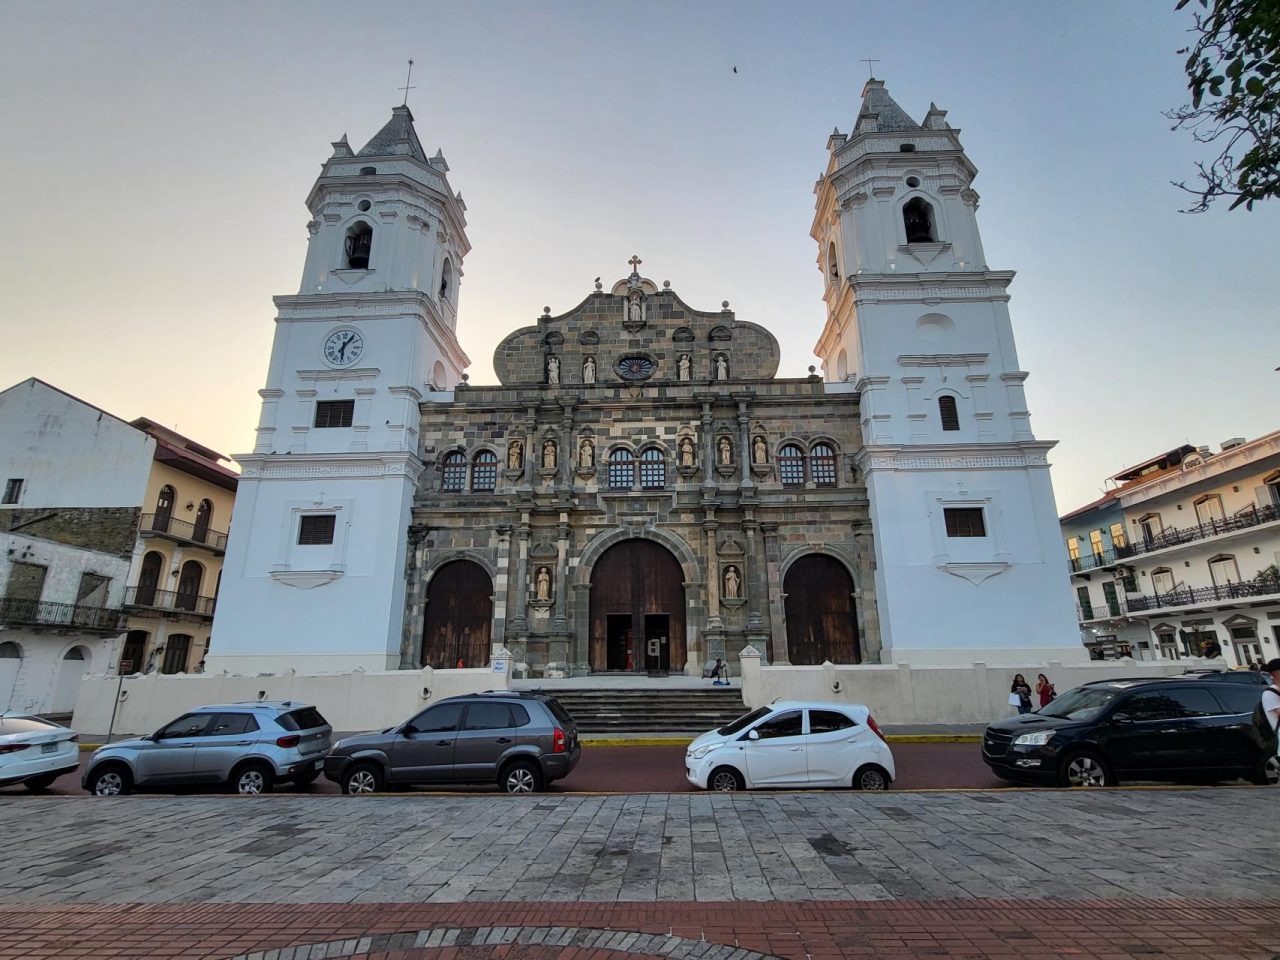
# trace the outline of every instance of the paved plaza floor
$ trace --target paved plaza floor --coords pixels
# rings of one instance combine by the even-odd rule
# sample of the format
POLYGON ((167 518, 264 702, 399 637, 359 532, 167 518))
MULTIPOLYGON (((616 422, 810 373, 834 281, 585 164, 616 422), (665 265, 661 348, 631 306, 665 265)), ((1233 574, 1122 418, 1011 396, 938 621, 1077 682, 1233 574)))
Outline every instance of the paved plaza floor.
POLYGON ((629 956, 703 960, 823 960, 875 956, 1271 957, 1280 953, 1280 794, 1262 787, 1191 790, 1063 791, 590 796, 142 797, 0 802, 0 957, 420 957, 435 960, 624 960, 629 956))

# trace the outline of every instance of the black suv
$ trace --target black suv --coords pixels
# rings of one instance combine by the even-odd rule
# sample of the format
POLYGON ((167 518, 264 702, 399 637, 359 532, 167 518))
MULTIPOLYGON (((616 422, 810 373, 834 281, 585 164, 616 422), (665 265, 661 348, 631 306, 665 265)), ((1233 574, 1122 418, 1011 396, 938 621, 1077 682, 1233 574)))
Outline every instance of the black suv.
POLYGON ((574 721, 560 703, 545 694, 497 691, 459 696, 439 701, 401 724, 378 733, 364 734, 339 740, 325 759, 324 772, 328 779, 340 784, 346 794, 378 793, 389 785, 497 783, 507 793, 532 793, 569 774, 582 755, 574 721))
POLYGON ((993 723, 984 731, 983 759, 996 775, 1006 780, 1069 786, 1110 786, 1123 779, 1147 781, 1247 779, 1259 784, 1280 783, 1275 733, 1264 735, 1252 721, 1261 692, 1256 686, 1191 675, 1174 678, 1091 682, 1068 691, 1038 711, 993 723))

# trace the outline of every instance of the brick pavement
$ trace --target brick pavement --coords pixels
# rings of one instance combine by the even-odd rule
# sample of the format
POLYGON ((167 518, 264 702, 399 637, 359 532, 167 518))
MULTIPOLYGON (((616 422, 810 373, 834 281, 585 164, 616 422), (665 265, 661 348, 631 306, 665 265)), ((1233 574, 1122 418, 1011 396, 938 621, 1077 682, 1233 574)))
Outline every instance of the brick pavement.
POLYGON ((1280 954, 1280 840, 1275 791, 1261 787, 1171 791, 861 794, 834 791, 792 794, 484 797, 396 796, 365 798, 202 796, 0 802, 0 957, 271 957, 281 960, 327 956, 446 960, 725 960, 956 957, 1270 957, 1280 954))

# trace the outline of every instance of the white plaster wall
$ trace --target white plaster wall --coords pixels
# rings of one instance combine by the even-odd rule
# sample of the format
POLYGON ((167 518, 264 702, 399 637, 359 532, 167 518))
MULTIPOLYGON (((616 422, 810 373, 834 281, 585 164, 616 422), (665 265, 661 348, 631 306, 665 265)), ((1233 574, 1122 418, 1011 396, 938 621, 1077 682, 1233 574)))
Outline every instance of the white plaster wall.
POLYGON ((141 506, 156 444, 147 434, 106 413, 35 380, 28 380, 0 393, 0 483, 12 477, 25 480, 18 508, 141 506))
POLYGON ((1037 673, 1045 673, 1060 694, 1085 682, 1110 678, 1177 675, 1194 666, 1223 666, 1223 661, 1190 660, 1139 663, 1131 660, 1065 664, 1054 661, 1029 661, 1001 668, 980 663, 950 666, 877 665, 835 666, 829 663, 819 666, 761 666, 759 658, 746 656, 741 659, 743 702, 751 709, 778 699, 812 700, 867 705, 878 723, 908 725, 951 724, 978 724, 1015 715, 1018 711, 1007 703, 1013 676, 1020 672, 1034 684, 1037 673))
POLYGON ((86 672, 103 669, 110 666, 113 640, 71 633, 39 632, 23 629, 0 630, 0 641, 14 641, 22 648, 23 656, 20 660, 0 660, 0 712, 8 711, 27 714, 40 714, 71 711, 74 701, 56 702, 60 675, 64 669, 79 671, 81 663, 64 659, 67 652, 77 646, 84 649, 83 666, 86 672))
POLYGON ((191 708, 204 705, 268 700, 289 700, 316 706, 338 733, 385 728, 407 719, 430 703, 453 696, 487 690, 509 689, 509 670, 505 661, 501 672, 490 668, 433 671, 430 667, 414 671, 327 673, 286 673, 257 676, 222 674, 183 675, 87 676, 81 682, 80 694, 72 724, 76 730, 93 735, 105 735, 111 722, 112 705, 119 689, 121 696, 112 734, 147 735, 191 708))

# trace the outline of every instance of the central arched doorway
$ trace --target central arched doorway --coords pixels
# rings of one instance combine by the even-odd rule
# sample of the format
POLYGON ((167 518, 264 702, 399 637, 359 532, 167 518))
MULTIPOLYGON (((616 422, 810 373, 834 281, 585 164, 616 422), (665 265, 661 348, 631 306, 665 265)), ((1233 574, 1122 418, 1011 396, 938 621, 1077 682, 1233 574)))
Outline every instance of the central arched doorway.
POLYGON ((678 561, 666 548, 651 540, 631 539, 615 545, 604 552, 593 568, 590 593, 589 661, 592 671, 653 671, 684 670, 686 655, 685 595, 682 570, 678 561))
POLYGON ((826 661, 841 664, 855 664, 861 662, 860 648, 853 596, 854 586, 848 571, 837 559, 826 555, 813 554, 800 557, 790 566, 784 578, 786 632, 789 662, 796 665, 819 665, 826 661))
POLYGON ((431 577, 428 586, 421 655, 422 665, 437 669, 487 666, 490 658, 490 642, 493 613, 493 585, 488 573, 476 562, 457 559, 442 566, 431 577))

